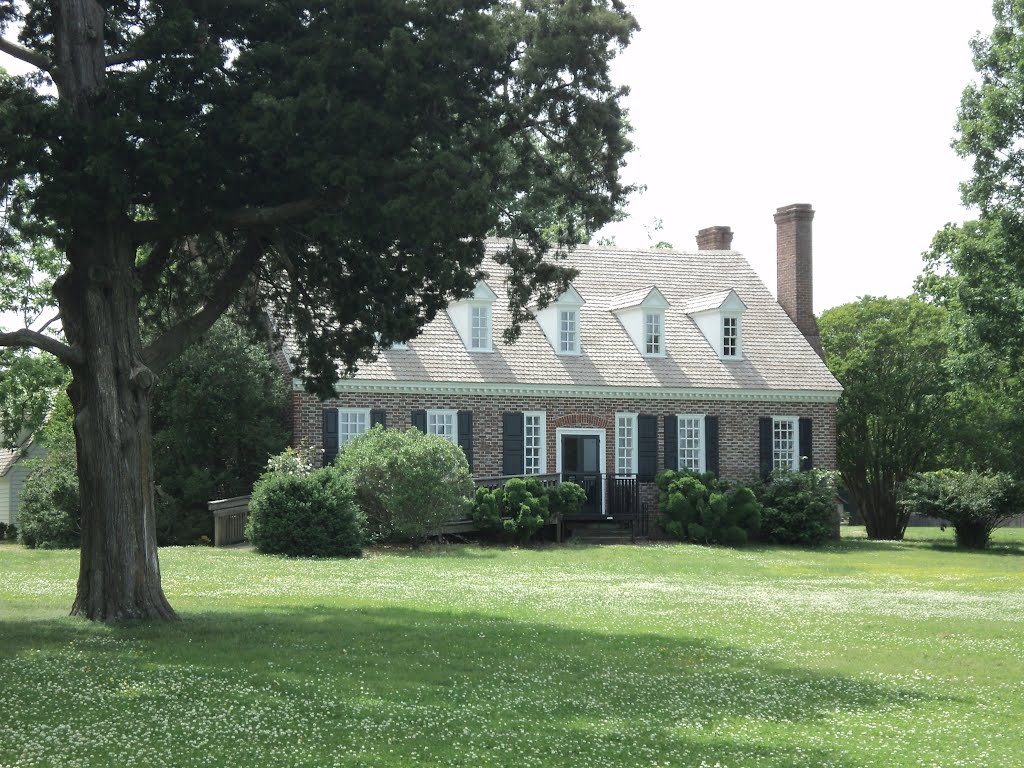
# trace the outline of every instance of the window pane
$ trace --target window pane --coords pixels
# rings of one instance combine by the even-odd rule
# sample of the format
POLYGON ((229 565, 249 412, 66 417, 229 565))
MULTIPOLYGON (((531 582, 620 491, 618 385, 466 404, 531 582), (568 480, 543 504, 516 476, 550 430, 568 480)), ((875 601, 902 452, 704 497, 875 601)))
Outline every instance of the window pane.
POLYGON ((773 427, 773 469, 793 469, 795 465, 796 449, 796 437, 794 421, 790 419, 775 419, 773 427))
POLYGON ((470 349, 490 349, 490 307, 486 306, 475 305, 470 307, 470 349))
POLYGON ((351 411, 341 410, 339 413, 339 447, 344 445, 354 437, 367 431, 368 427, 367 413, 364 411, 351 411))
POLYGON ((633 473, 633 460, 635 447, 634 442, 635 437, 634 420, 632 416, 624 415, 618 417, 616 436, 616 473, 622 475, 628 475, 633 473))
POLYGON ((428 411, 427 422, 427 433, 443 436, 451 442, 456 444, 455 419, 455 414, 435 411, 428 411))
POLYGON ((559 328, 560 338, 559 352, 576 352, 578 348, 578 320, 576 310, 561 310, 559 313, 559 328))
POLYGON ((678 421, 678 461, 679 469, 688 469, 695 472, 703 471, 703 417, 679 416, 678 421))
POLYGON ((644 323, 645 331, 645 354, 661 354, 662 348, 662 315, 659 313, 646 313, 644 323))
POLYGON ((524 466, 524 474, 541 474, 545 470, 542 465, 543 443, 544 438, 543 431, 543 414, 524 414, 524 427, 525 431, 524 442, 525 455, 524 466))
POLYGON ((737 356, 738 350, 738 318, 723 318, 723 356, 737 356))

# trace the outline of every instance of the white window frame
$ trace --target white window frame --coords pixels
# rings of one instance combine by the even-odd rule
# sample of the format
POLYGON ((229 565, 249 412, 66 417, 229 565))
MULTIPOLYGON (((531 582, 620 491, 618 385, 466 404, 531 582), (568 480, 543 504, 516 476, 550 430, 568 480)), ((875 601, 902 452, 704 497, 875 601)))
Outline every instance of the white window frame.
POLYGON ((474 302, 469 304, 469 340, 468 351, 473 352, 489 352, 493 350, 492 341, 493 328, 492 311, 492 306, 490 302, 474 302), (476 335, 477 328, 474 324, 474 314, 482 310, 484 323, 482 339, 476 335))
POLYGON ((527 411, 523 413, 524 421, 524 474, 546 474, 547 469, 546 446, 546 411, 527 411), (535 446, 530 446, 529 433, 531 427, 529 423, 531 419, 539 419, 539 444, 535 446), (531 458, 535 459, 535 466, 531 468, 531 458))
POLYGON ((661 310, 645 310, 642 315, 643 329, 643 341, 642 354, 646 357, 665 357, 665 341, 664 337, 665 325, 665 313, 661 310), (657 325, 656 334, 652 334, 651 328, 649 324, 649 319, 654 319, 657 325), (657 343, 652 345, 652 336, 656 337, 657 343))
POLYGON ((620 476, 635 476, 638 471, 638 413, 626 413, 620 412, 615 414, 615 475, 620 476), (624 430, 628 428, 628 436, 624 430))
POLYGON ((455 409, 434 409, 426 411, 426 433, 443 436, 455 445, 458 445, 458 411, 455 409), (451 434, 436 431, 436 426, 438 419, 446 419, 451 418, 451 434), (435 423, 432 425, 432 418, 435 423))
POLYGON ((794 471, 800 470, 799 420, 797 416, 772 416, 772 470, 787 469, 794 471), (791 432, 792 440, 791 456, 787 462, 784 456, 780 456, 780 452, 777 446, 777 428, 783 424, 787 424, 791 432))
POLYGON ((349 441, 360 434, 363 434, 371 429, 371 416, 370 409, 366 408, 338 408, 338 446, 339 450, 345 446, 349 441), (361 431, 357 432, 348 432, 346 438, 346 431, 342 429, 344 421, 343 417, 354 417, 357 416, 363 416, 365 428, 361 431))
POLYGON ((722 345, 720 358, 727 360, 742 359, 742 321, 741 316, 737 313, 723 313, 721 317, 721 331, 722 345), (735 344, 733 354, 726 354, 726 322, 730 320, 735 321, 735 344))
POLYGON ((557 351, 559 355, 580 355, 580 313, 578 308, 571 308, 559 307, 557 317, 558 346, 557 351), (571 318, 573 325, 573 336, 565 337, 566 332, 563 328, 563 318, 571 318), (573 343, 568 344, 569 340, 573 343))
POLYGON ((695 472, 702 473, 707 472, 706 459, 707 452, 706 437, 705 414, 677 414, 676 444, 677 454, 677 472, 685 468, 695 472), (688 444, 684 449, 683 440, 684 421, 696 421, 699 434, 698 461, 696 468, 683 465, 683 458, 684 450, 693 450, 688 444))

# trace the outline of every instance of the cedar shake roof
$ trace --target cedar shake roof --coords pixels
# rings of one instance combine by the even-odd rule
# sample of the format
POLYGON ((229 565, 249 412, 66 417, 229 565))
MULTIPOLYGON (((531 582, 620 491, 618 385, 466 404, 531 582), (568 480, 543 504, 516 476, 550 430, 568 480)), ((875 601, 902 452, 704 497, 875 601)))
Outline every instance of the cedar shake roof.
POLYGON ((683 311, 689 314, 694 314, 711 310, 719 309, 732 293, 732 289, 728 289, 710 294, 689 299, 683 307, 683 311))
POLYGON ((741 254, 731 251, 688 253, 663 249, 637 250, 591 246, 578 247, 568 258, 568 263, 580 271, 572 286, 587 300, 580 309, 580 356, 557 355, 536 322, 525 322, 520 340, 509 346, 500 337, 509 322, 505 284, 507 270, 492 259, 504 243, 491 240, 483 266, 489 286, 499 295, 493 306, 493 352, 468 352, 445 312, 438 315, 405 350, 383 350, 376 362, 364 363, 354 378, 342 384, 346 389, 357 388, 359 380, 374 381, 598 387, 799 390, 838 395, 842 388, 741 254), (721 360, 687 312, 721 296, 722 300, 734 289, 747 308, 742 317, 742 360, 721 360), (665 357, 643 357, 612 310, 626 300, 643 299, 654 285, 670 304, 665 311, 665 357))

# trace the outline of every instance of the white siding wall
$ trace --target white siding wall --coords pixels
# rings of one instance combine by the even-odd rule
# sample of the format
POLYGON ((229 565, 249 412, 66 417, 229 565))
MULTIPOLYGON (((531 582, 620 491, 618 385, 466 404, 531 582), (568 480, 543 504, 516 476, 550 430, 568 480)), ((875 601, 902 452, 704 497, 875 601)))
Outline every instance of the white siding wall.
POLYGON ((11 522, 10 509, 10 483, 7 476, 0 478, 0 523, 7 524, 11 522))
POLYGON ((10 469, 5 478, 10 481, 9 523, 13 523, 17 524, 17 518, 20 505, 20 493, 25 479, 31 471, 31 468, 25 466, 24 462, 20 462, 10 469))

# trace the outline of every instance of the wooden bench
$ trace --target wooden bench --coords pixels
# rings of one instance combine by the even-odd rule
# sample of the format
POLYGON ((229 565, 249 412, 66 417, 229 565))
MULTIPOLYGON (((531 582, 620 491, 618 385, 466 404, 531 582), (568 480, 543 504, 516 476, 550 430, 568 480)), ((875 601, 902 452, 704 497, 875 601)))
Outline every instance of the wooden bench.
POLYGON ((208 502, 208 508, 214 517, 214 546, 219 547, 245 542, 245 529, 248 517, 248 505, 250 496, 246 495, 232 498, 208 502))

